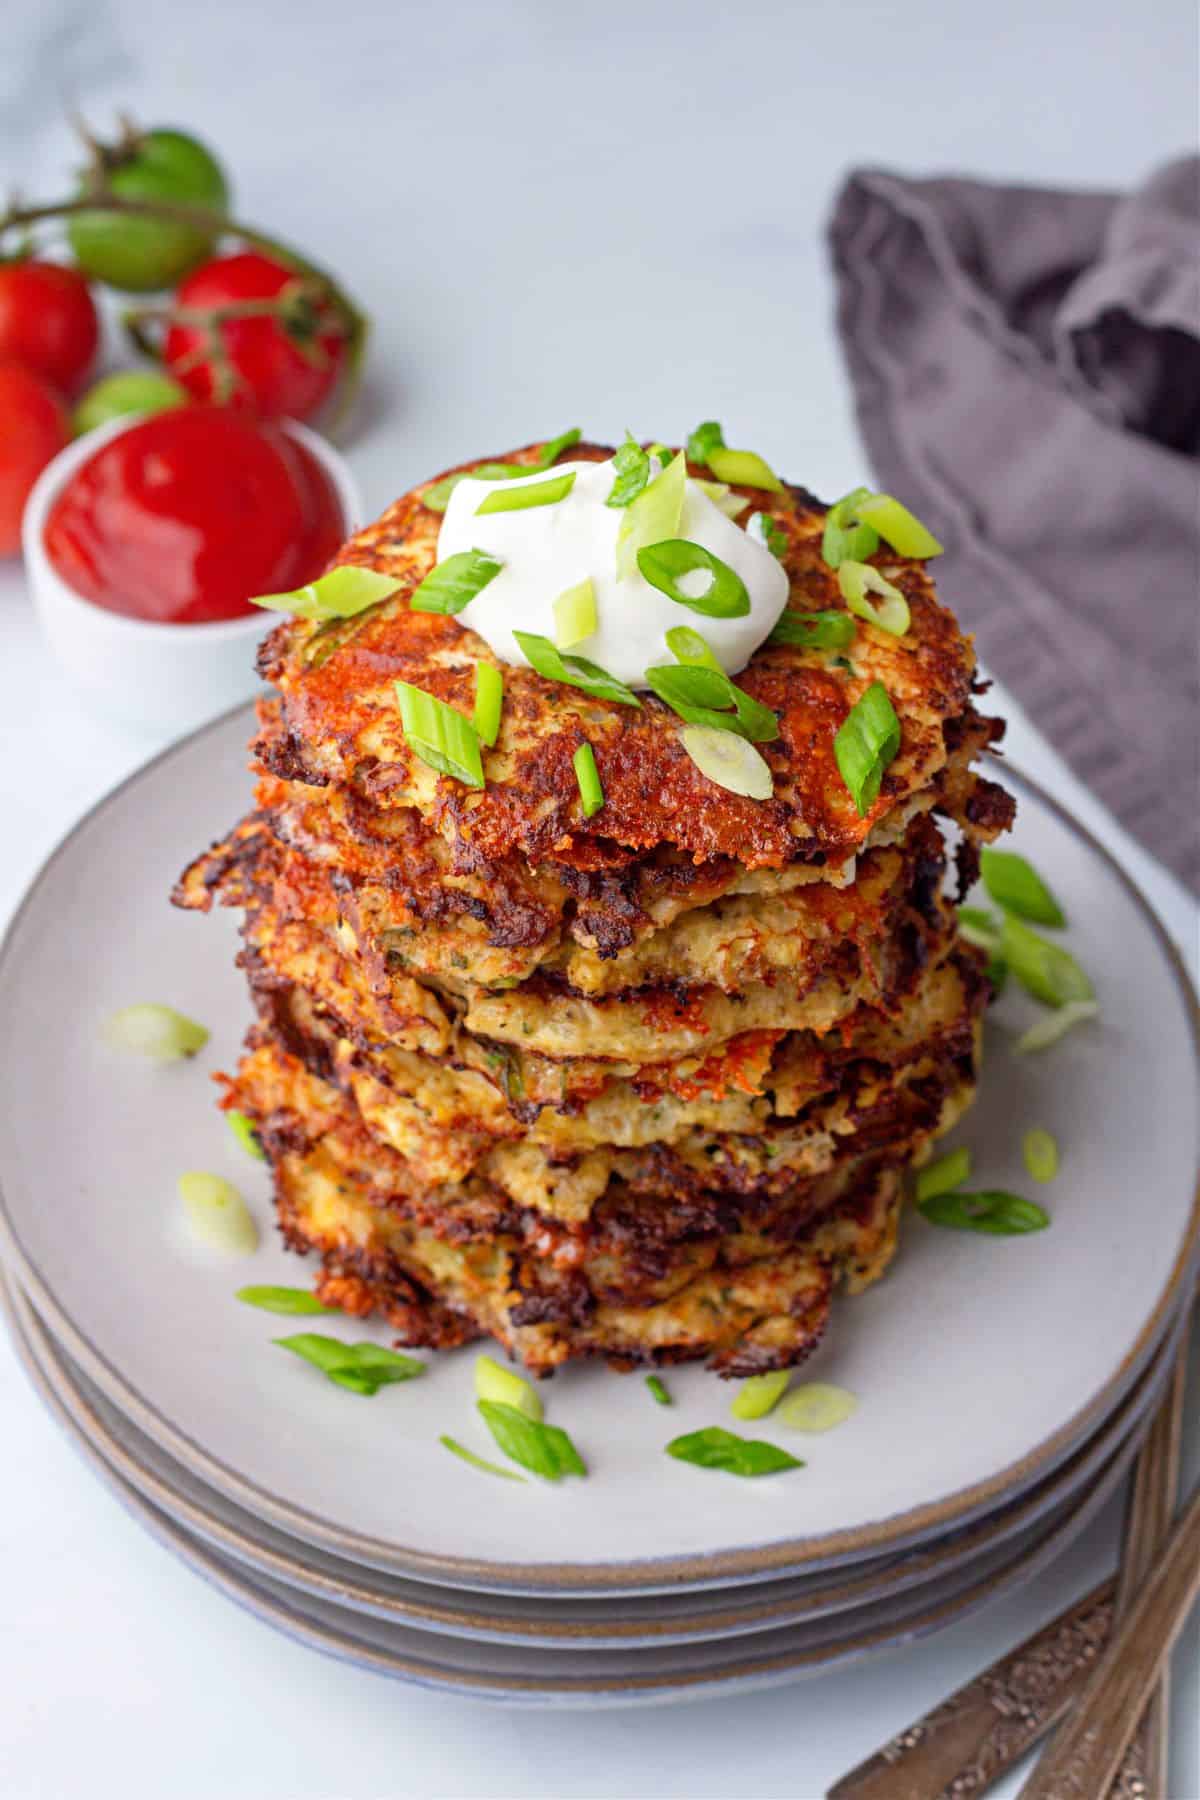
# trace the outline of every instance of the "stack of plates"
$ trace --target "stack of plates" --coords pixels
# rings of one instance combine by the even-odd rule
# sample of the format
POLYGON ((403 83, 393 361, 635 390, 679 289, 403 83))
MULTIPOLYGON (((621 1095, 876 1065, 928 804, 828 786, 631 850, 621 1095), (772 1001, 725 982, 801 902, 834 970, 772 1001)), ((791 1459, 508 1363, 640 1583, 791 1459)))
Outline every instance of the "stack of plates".
POLYGON ((1042 1191, 1052 1228, 1012 1240, 936 1230, 914 1217, 888 1278, 845 1309, 804 1374, 854 1389, 859 1409, 836 1433, 806 1439, 762 1423, 749 1428, 806 1458, 804 1469, 748 1482, 664 1456, 674 1434, 728 1421, 729 1387, 697 1369, 670 1373, 671 1411, 654 1406, 641 1381, 597 1367, 566 1371, 544 1390, 550 1420, 567 1426, 590 1467, 586 1481, 498 1482, 452 1458, 437 1442, 445 1431, 489 1454, 472 1415, 472 1351, 432 1358, 426 1377, 365 1400, 332 1386, 269 1342, 306 1322, 276 1320, 232 1300, 242 1283, 301 1282, 301 1268, 271 1241, 243 1263, 203 1255, 174 1224, 174 1180, 182 1168, 209 1167, 233 1178, 266 1223, 266 1178, 233 1147, 211 1105, 204 1070, 232 1063, 246 1020, 227 919, 199 931, 165 903, 174 876, 215 819, 238 810, 248 721, 241 711, 177 746, 100 804, 50 860, 14 922, 0 965, 0 1024, 8 1073, 0 1106, 0 1233, 10 1325, 32 1379, 87 1461, 157 1537, 262 1619, 321 1650, 414 1683, 520 1704, 632 1704, 793 1680, 938 1629, 1041 1570, 1085 1527, 1126 1473, 1167 1378, 1194 1281, 1200 1219, 1197 1195, 1197 1024, 1188 981, 1147 907, 1104 851, 1027 782, 1005 772, 1021 804, 1017 844, 1051 880, 1071 919, 1070 946, 1096 980, 1104 1017, 1038 1058, 1011 1055, 1023 1001, 1007 994, 994 1013, 979 1101, 960 1136, 972 1146, 980 1185, 1029 1191, 1019 1140, 1031 1124, 1055 1133, 1063 1172, 1042 1191), (137 999, 167 1000, 212 1028, 210 1049, 195 1063, 162 1068, 118 1057, 101 1040, 105 1017, 137 999))

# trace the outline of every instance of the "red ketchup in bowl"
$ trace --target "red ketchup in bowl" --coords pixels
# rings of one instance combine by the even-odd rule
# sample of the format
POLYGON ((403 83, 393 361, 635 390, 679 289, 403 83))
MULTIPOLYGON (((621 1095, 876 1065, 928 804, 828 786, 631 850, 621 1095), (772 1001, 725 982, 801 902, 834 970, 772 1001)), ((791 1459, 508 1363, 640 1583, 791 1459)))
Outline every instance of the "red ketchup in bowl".
POLYGON ((47 555, 58 573, 79 595, 111 611, 154 623, 192 624, 231 619, 253 612, 248 596, 294 589, 318 577, 342 542, 347 528, 335 487, 317 460, 281 427, 212 406, 179 407, 147 418, 105 442, 70 479, 50 510, 44 534, 47 555))

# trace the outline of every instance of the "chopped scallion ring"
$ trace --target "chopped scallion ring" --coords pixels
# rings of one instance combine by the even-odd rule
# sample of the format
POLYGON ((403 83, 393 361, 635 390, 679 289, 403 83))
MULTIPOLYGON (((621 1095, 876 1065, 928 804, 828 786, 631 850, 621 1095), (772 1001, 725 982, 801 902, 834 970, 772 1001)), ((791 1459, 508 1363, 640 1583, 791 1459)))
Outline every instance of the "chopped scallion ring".
POLYGON ((865 818, 878 796, 883 773, 900 749, 901 733, 898 719, 886 690, 879 681, 872 683, 851 709, 835 737, 835 754, 839 770, 860 816, 865 818))
POLYGON ((762 801, 773 796, 773 780, 769 766, 751 743, 733 731, 693 724, 685 726, 681 734, 681 742, 690 759, 704 776, 725 790, 741 796, 762 801))
POLYGON ((750 503, 746 496, 733 492, 726 483, 696 479, 695 484, 726 517, 736 520, 750 503))
POLYGON ((686 458, 680 451, 642 491, 625 510, 618 535, 616 549, 616 571, 619 579, 630 579, 638 565, 638 552, 646 546, 675 538, 679 528, 686 494, 686 458))
POLYGON ((590 818, 606 804, 591 742, 586 741, 577 747, 572 760, 579 789, 584 818, 590 818))
POLYGON ((555 627, 555 642, 558 649, 569 650, 595 633, 598 625, 598 615, 594 587, 589 577, 559 594, 553 604, 555 627))
POLYGON ((263 609, 283 611, 302 618, 322 620, 351 618, 397 591, 400 584, 396 578, 368 568, 345 565, 334 569, 305 587, 288 592, 251 597, 250 603, 263 609))
POLYGON ((734 684, 714 660, 713 664, 659 665, 645 670, 646 681, 653 692, 687 722, 737 734, 757 742, 771 741, 779 736, 778 720, 773 712, 734 684))
POLYGON ((852 643, 856 634, 856 627, 853 617, 847 613, 831 610, 807 613, 794 611, 789 608, 781 614, 770 634, 768 643, 782 644, 804 649, 845 649, 852 643))
POLYGON ((165 1062, 195 1055, 208 1042, 210 1035, 208 1029, 167 1005, 144 1003, 123 1008, 109 1017, 104 1028, 105 1039, 114 1047, 137 1052, 156 1060, 165 1062))
POLYGON ((748 1421, 764 1417, 772 1411, 782 1396, 790 1381, 790 1370, 785 1369, 748 1377, 741 1385, 730 1404, 730 1414, 739 1420, 748 1421))
POLYGON ((562 475, 540 482, 514 487, 501 488, 487 495, 475 509, 476 516, 534 508, 559 503, 569 495, 575 483, 576 475, 575 470, 569 470, 562 475))
POLYGON ((230 1132, 243 1150, 248 1154, 258 1160, 265 1160, 265 1153, 253 1122, 245 1113, 235 1110, 229 1110, 225 1116, 230 1132))
POLYGON ((837 570, 839 587, 851 613, 890 635, 900 637, 907 633, 911 624, 910 608, 904 593, 870 564, 844 559, 837 570), (867 597, 870 592, 882 597, 883 605, 876 606, 867 597))
POLYGON ((715 449, 725 447, 722 426, 717 421, 707 421, 698 426, 689 436, 686 447, 687 460, 707 466, 711 452, 715 449))
POLYGON ((741 485, 778 493, 785 491, 782 483, 764 459, 752 451, 730 449, 722 446, 711 449, 707 458, 708 466, 719 480, 734 485, 741 485))
POLYGON ((485 786, 479 737, 471 723, 456 710, 434 696, 406 682, 396 681, 395 685, 406 743, 415 755, 428 767, 477 789, 485 786))
POLYGON ((984 846, 981 851, 981 872, 985 887, 994 901, 1026 920, 1052 927, 1065 927, 1066 919, 1060 904, 1045 882, 1029 862, 1017 853, 984 846))
POLYGON ((971 1173, 971 1155, 967 1148, 959 1147, 925 1166, 916 1172, 914 1185, 915 1199, 919 1205, 941 1194, 950 1192, 960 1187, 971 1173))
POLYGON ((578 688, 595 698, 640 707, 642 703, 627 686, 598 665, 583 657, 563 653, 545 636, 514 630, 513 636, 530 665, 543 678, 560 682, 578 688))
POLYGON ((256 1249, 259 1241, 258 1228, 237 1189, 222 1177, 204 1171, 189 1171, 178 1178, 178 1190, 192 1234, 214 1248, 230 1254, 247 1254, 256 1249))
POLYGON ((1001 945, 1001 923, 998 917, 984 909, 966 905, 958 907, 959 932, 965 941, 995 957, 999 957, 1001 945))
POLYGON ((650 453, 640 447, 629 433, 625 441, 617 450, 614 457, 614 484, 604 504, 613 508, 625 508, 644 490, 651 477, 650 453))
POLYGON ((943 546, 921 521, 892 496, 881 493, 873 493, 856 501, 854 512, 859 521, 872 527, 886 543, 904 557, 930 559, 943 553, 943 546))
POLYGON ((1073 956, 1062 947, 1042 937, 1011 912, 1005 912, 1002 925, 999 954, 1014 977, 1035 997, 1047 1005, 1058 1008, 1067 1003, 1092 1001, 1095 997, 1091 981, 1073 956))
POLYGON ((1080 1023, 1098 1018, 1100 1009, 1096 1001, 1069 1001, 1037 1021, 1018 1038, 1013 1046, 1016 1054, 1022 1055, 1040 1052, 1054 1046, 1080 1023))
POLYGON ((855 509, 859 501, 869 497, 870 490, 860 486, 844 496, 830 508, 826 516, 822 542, 822 556, 827 566, 836 571, 845 560, 863 561, 879 548, 879 537, 872 527, 858 523, 855 518, 855 509))
POLYGON ((483 550, 472 549, 452 555, 436 565, 415 590, 410 599, 410 611, 457 616, 503 569, 502 560, 483 550))
POLYGON ((485 462, 470 470, 456 472, 431 485, 421 497, 423 505, 436 512, 444 512, 454 490, 463 479, 498 480, 515 479, 545 470, 553 465, 563 451, 578 442, 582 434, 578 428, 573 428, 546 443, 534 458, 525 463, 485 462))
POLYGON ((277 1285, 255 1285, 238 1289, 234 1297, 243 1303, 275 1314, 287 1316, 337 1314, 340 1308, 325 1305, 309 1290, 277 1285))
POLYGON ((665 641, 681 664, 706 667, 724 673, 718 660, 703 636, 689 626, 677 626, 669 629, 665 634, 665 641))
POLYGON ((499 732, 503 700, 503 679, 500 669, 492 664, 480 662, 476 665, 476 681, 475 700, 472 723, 480 742, 490 748, 495 745, 499 732))
POLYGON ((669 539, 640 548, 637 553, 637 565, 645 580, 673 601, 705 616, 721 618, 743 617, 750 612, 750 600, 746 587, 734 569, 703 546, 684 539, 669 539), (698 592, 685 591, 681 580, 696 572, 706 572, 710 581, 698 592))
POLYGON ((935 1196, 918 1207, 925 1218, 935 1225, 989 1235, 1021 1235, 1047 1228, 1050 1223, 1049 1216, 1041 1206, 1022 1197, 998 1190, 969 1193, 957 1190, 935 1196))
POLYGON ((1042 1128, 1032 1128, 1024 1134, 1022 1145, 1023 1160, 1029 1175, 1040 1183, 1051 1183, 1059 1172, 1059 1152, 1057 1142, 1051 1133, 1042 1128))
POLYGON ((446 1449, 471 1466, 488 1474, 524 1484, 526 1479, 512 1470, 505 1468, 479 1456, 447 1434, 440 1434, 439 1441, 446 1449))
POLYGON ((530 1383, 485 1353, 476 1357, 474 1373, 476 1399, 490 1400, 516 1407, 534 1421, 541 1421, 544 1415, 542 1401, 530 1383))
POLYGON ((670 1394, 662 1380, 656 1375, 646 1376, 645 1384, 656 1403, 662 1406, 670 1406, 672 1402, 670 1394))
POLYGON ((823 1433, 838 1427, 858 1409, 858 1398, 852 1391, 829 1383, 809 1382, 796 1387, 785 1398, 775 1414, 776 1422, 788 1428, 811 1434, 823 1433))
POLYGON ((747 523, 746 530, 748 535, 758 539, 777 559, 781 559, 786 553, 788 546, 787 535, 770 514, 763 512, 755 512, 747 523))

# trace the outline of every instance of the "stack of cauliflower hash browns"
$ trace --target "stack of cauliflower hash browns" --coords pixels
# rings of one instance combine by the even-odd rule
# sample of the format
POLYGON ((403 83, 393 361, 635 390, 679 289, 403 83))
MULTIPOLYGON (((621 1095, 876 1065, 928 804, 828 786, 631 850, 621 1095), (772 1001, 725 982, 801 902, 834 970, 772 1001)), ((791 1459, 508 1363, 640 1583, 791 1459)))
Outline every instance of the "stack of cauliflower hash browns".
MULTIPOLYGON (((710 782, 680 746, 680 720, 652 693, 625 707, 506 663, 502 724, 479 790, 437 773, 408 748, 394 683, 411 683, 471 716, 478 661, 497 661, 482 639, 449 615, 409 611, 409 596, 435 563, 440 514, 422 502, 427 483, 350 541, 337 560, 394 576, 397 592, 350 620, 285 619, 264 644, 259 668, 278 693, 260 704, 255 811, 184 873, 176 903, 206 911, 214 900, 245 910, 243 965, 258 1017, 223 1102, 252 1119, 273 1172, 279 1224, 288 1246, 319 1257, 318 1295, 351 1314, 383 1316, 407 1345, 450 1347, 489 1333, 538 1375, 576 1356, 605 1356, 619 1366, 701 1359, 727 1377, 796 1365, 821 1339, 835 1291, 856 1292, 882 1275, 895 1249, 906 1171, 971 1103, 988 982, 980 953, 958 938, 938 817, 955 822, 958 891, 975 875, 978 847, 1012 822, 1010 796, 970 767, 1004 729, 976 712, 973 649, 936 598, 925 564, 884 552, 877 560, 907 597, 912 625, 903 640, 863 623, 844 653, 767 641, 737 680, 779 718, 780 736, 761 747, 775 780, 772 799, 743 798, 710 782), (871 683, 883 682, 900 722, 901 743, 864 818, 839 773, 833 738, 871 683), (572 756, 586 739, 593 747, 605 804, 585 819, 572 756)), ((803 489, 747 493, 785 534, 791 613, 846 608, 821 553, 825 508, 803 489)), ((571 461, 609 458, 602 446, 575 445, 571 461)), ((537 444, 507 459, 537 467, 537 444)))

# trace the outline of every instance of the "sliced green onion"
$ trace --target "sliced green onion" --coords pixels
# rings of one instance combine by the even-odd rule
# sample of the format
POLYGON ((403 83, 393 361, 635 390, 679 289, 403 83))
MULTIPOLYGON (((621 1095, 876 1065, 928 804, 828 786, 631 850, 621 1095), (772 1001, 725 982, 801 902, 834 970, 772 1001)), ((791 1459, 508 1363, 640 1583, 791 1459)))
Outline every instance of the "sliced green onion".
POLYGON ((720 730, 709 726, 690 724, 681 731, 681 742, 690 759, 702 774, 721 788, 747 798, 766 800, 773 795, 773 779, 769 767, 759 752, 744 738, 729 730, 720 730))
POLYGON ((860 817, 866 817, 878 795, 883 773, 899 750, 901 738, 899 721, 886 690, 880 682, 874 681, 850 710, 835 738, 835 754, 839 770, 860 817))
POLYGON ((671 1397, 661 1378, 656 1375, 651 1375, 646 1378, 646 1386, 654 1400, 661 1406, 670 1406, 672 1402, 671 1397))
POLYGON ((310 1290, 285 1286, 260 1285, 244 1287, 236 1291, 235 1298, 243 1303, 274 1314, 288 1316, 326 1314, 336 1314, 340 1309, 324 1305, 310 1290))
POLYGON ((395 685, 406 742, 415 755, 431 769, 480 789, 485 786, 479 738, 472 724, 455 709, 421 689, 400 680, 395 685))
POLYGON ((1059 902, 1038 873, 1025 858, 1014 852, 985 847, 981 850, 981 870, 984 883, 993 900, 1024 919, 1052 927, 1064 927, 1067 921, 1059 902))
POLYGON ((816 1382, 799 1385, 787 1395, 775 1415, 777 1424, 806 1433, 824 1433, 843 1423, 858 1409, 858 1398, 852 1391, 832 1384, 816 1382))
POLYGON ((830 508, 826 516, 822 544, 822 558, 831 569, 837 570, 844 560, 863 561, 879 548, 879 536, 872 527, 856 522, 855 509, 860 501, 870 496, 870 490, 860 486, 844 496, 830 508))
POLYGON ((335 1384, 365 1396, 373 1396, 380 1387, 406 1381, 424 1374, 427 1365, 418 1359, 405 1356, 369 1341, 348 1343, 336 1338, 315 1333, 302 1333, 272 1341, 315 1367, 335 1384))
POLYGON ((558 649, 566 651, 594 634, 598 624, 597 606, 593 584, 589 577, 559 594, 553 604, 555 627, 555 642, 558 649))
POLYGON ((874 493, 857 500, 854 510, 859 521, 872 527, 884 541, 903 556, 927 560, 943 553, 943 546, 913 514, 891 495, 874 493))
POLYGON ((481 743, 489 747, 494 746, 499 733, 503 700, 503 679, 500 669, 491 663, 479 662, 476 666, 476 686, 472 725, 481 743))
POLYGON ((165 1062, 195 1055, 209 1041, 209 1030, 167 1005, 144 1003, 123 1008, 110 1016, 104 1027, 105 1038, 113 1047, 137 1052, 156 1060, 165 1062))
POLYGON ((1033 996, 1049 1006, 1059 1007, 1068 1002, 1091 1001, 1095 996, 1091 981, 1073 956, 1060 946, 1042 937, 1013 914, 1006 911, 1001 930, 1000 955, 1013 975, 1033 996))
POLYGON ((225 1115, 227 1124, 234 1138, 245 1152, 258 1160, 265 1160, 265 1153, 259 1136, 252 1120, 245 1114, 236 1110, 230 1110, 225 1115))
POLYGON ((686 448, 687 460, 706 466, 712 450, 724 447, 725 442, 721 425, 715 421, 707 421, 698 426, 688 437, 686 448))
POLYGON ((501 559, 481 549, 472 549, 454 554, 436 565, 410 597, 411 611, 451 615, 457 615, 499 574, 504 565, 501 559))
POLYGON ((645 489, 650 478, 651 464, 649 453, 636 443, 631 434, 627 434, 626 440, 617 450, 614 457, 614 484, 604 504, 613 508, 625 508, 645 489))
POLYGON ((744 583, 734 569, 703 546, 685 539, 669 539, 642 547, 637 553, 637 565, 644 578, 674 602, 706 616, 722 618, 742 617, 750 612, 750 599, 744 583), (712 578, 700 594, 685 593, 679 578, 697 571, 706 571, 712 578))
POLYGON ((735 685, 719 667, 690 665, 657 665, 645 670, 645 678, 652 691, 688 723, 736 733, 757 742, 771 741, 779 736, 778 721, 774 713, 735 685))
POLYGON ((528 509, 559 503, 569 495, 575 483, 576 472, 571 470, 559 476, 540 482, 514 487, 501 488, 487 495, 475 509, 476 516, 528 509))
POLYGON ((844 649, 852 643, 856 634, 856 627, 853 617, 848 613, 831 610, 804 613, 789 609, 781 614, 769 636, 768 643, 783 644, 803 649, 844 649))
POLYGON ((500 1449, 513 1460, 543 1478, 556 1481, 567 1475, 586 1475, 586 1466, 567 1433, 561 1429, 532 1419, 516 1407, 504 1403, 480 1399, 478 1409, 500 1449))
POLYGON ((637 567, 639 551, 648 545, 674 538, 679 530, 686 493, 686 459, 680 451, 625 510, 618 534, 616 549, 616 571, 619 579, 629 579, 637 567))
POLYGON ((580 689, 595 698, 640 707, 641 702, 627 686, 598 665, 583 657, 561 653, 550 639, 541 635, 514 630, 512 634, 532 668, 545 679, 557 681, 580 689))
POLYGON ((694 484, 700 488, 714 505, 728 518, 736 520, 750 503, 746 496, 733 492, 726 483, 697 479, 694 484))
POLYGON ((790 1381, 790 1370, 773 1371, 750 1377, 743 1382, 731 1402, 730 1412, 733 1417, 745 1421, 755 1420, 769 1414, 780 1400, 790 1381))
POLYGON ((536 473, 552 466, 563 450, 572 446, 580 440, 581 430, 573 428, 546 443, 534 458, 527 463, 485 462, 470 470, 460 471, 445 477, 428 488, 422 496, 422 504, 436 512, 444 511, 455 488, 463 479, 497 480, 514 479, 536 473))
POLYGON ((911 617, 908 602, 900 589, 883 577, 878 570, 866 563, 844 559, 837 570, 840 590, 851 613, 893 636, 901 637, 910 629, 911 617), (868 592, 880 595, 884 603, 877 607, 867 598, 868 592))
POLYGON ((733 485, 740 485, 780 493, 784 491, 783 485, 764 459, 752 451, 730 449, 718 446, 710 450, 707 460, 709 468, 718 479, 733 485))
POLYGON ((222 1177, 202 1171, 190 1171, 178 1177, 178 1191, 193 1235, 215 1248, 233 1254, 247 1254, 257 1247, 259 1240, 258 1228, 237 1189, 222 1177))
POLYGON ((334 569, 310 584, 293 591, 251 597, 250 603, 261 608, 286 612, 302 618, 324 620, 352 617, 397 591, 400 584, 396 577, 363 567, 345 565, 334 569))
POLYGON ((677 626, 669 629, 665 634, 665 641, 681 664, 706 667, 724 674, 720 664, 707 642, 699 632, 688 626, 677 626))
POLYGON ((585 818, 589 818, 604 807, 605 799, 592 745, 586 741, 577 747, 572 760, 581 797, 582 809, 585 818))
POLYGON ((1023 1055, 1042 1051, 1054 1046, 1078 1024, 1098 1017, 1100 1008, 1095 1001, 1069 1001, 1038 1020, 1017 1039, 1013 1047, 1016 1054, 1023 1055))
POLYGON ((1058 1173, 1059 1163, 1058 1143, 1050 1132, 1042 1128, 1031 1128, 1023 1135, 1022 1152, 1025 1166, 1031 1177, 1040 1183, 1051 1183, 1058 1173))
POLYGON ((476 1469, 498 1477, 524 1484, 526 1478, 514 1472, 477 1455, 447 1434, 441 1434, 438 1440, 445 1448, 476 1469))
POLYGON ((544 1417, 541 1399, 529 1382, 488 1355, 482 1354, 476 1357, 474 1372, 476 1398, 498 1402, 516 1407, 528 1417, 539 1422, 544 1417))
POLYGON ((999 1190, 968 1193, 958 1190, 936 1196, 920 1205, 919 1212, 934 1225, 989 1235, 1021 1235, 1047 1228, 1050 1223, 1049 1216, 1042 1207, 1019 1196, 999 1190))
POLYGON ((667 1455, 702 1468, 715 1469, 742 1477, 757 1477, 805 1466, 803 1462, 775 1445, 763 1440, 747 1439, 719 1427, 708 1427, 673 1439, 666 1447, 667 1455))
POLYGON ((969 943, 993 956, 999 956, 1001 941, 1001 922, 996 916, 984 909, 966 905, 958 907, 959 934, 969 943))
POLYGON ((967 1148, 959 1147, 918 1170, 915 1176, 915 1198, 919 1205, 930 1199, 958 1188, 968 1179, 971 1169, 971 1155, 967 1148))
POLYGON ((777 559, 781 559, 786 553, 788 546, 788 536, 769 513, 755 512, 747 523, 746 530, 748 535, 758 539, 777 559))

